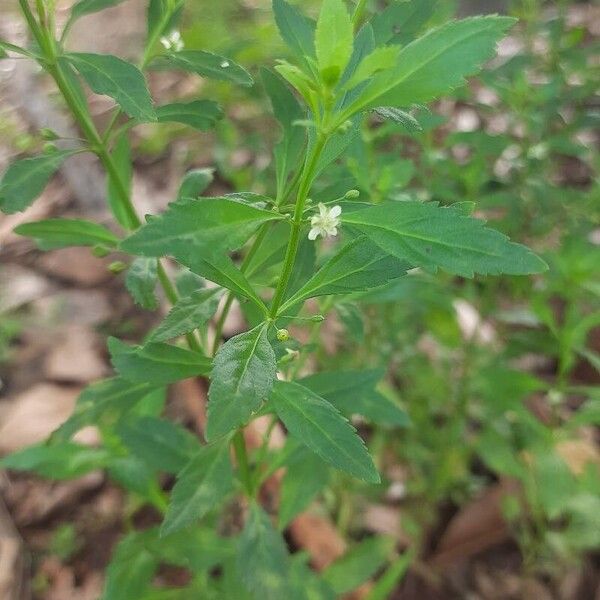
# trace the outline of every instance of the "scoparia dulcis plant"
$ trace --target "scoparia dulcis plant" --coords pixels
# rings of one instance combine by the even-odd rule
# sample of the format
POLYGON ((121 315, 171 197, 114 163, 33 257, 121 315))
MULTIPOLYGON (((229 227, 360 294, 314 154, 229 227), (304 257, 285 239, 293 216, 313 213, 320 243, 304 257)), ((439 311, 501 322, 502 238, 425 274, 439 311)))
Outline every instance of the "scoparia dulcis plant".
POLYGON ((53 1, 18 0, 33 39, 28 49, 0 41, 4 55, 21 55, 36 61, 55 83, 86 141, 81 147, 63 147, 11 164, 0 183, 0 206, 7 214, 27 208, 62 163, 78 151, 95 153, 107 173, 107 201, 118 228, 78 219, 51 219, 19 226, 16 232, 34 239, 42 249, 90 245, 98 254, 125 253, 132 258, 126 277, 127 288, 142 308, 157 309, 156 287, 159 283, 172 307, 165 319, 137 346, 110 337, 108 347, 116 376, 89 386, 80 396, 74 414, 45 443, 6 458, 5 467, 29 469, 54 478, 74 477, 101 466, 118 482, 165 515, 161 526, 130 534, 120 543, 108 571, 105 598, 154 598, 151 581, 159 563, 183 564, 194 574, 187 592, 218 598, 334 598, 339 591, 334 583, 311 572, 302 556, 289 554, 281 532, 327 483, 331 469, 374 485, 381 479, 364 442, 347 418, 357 413, 372 423, 405 424, 404 412, 376 390, 381 370, 321 373, 299 378, 313 345, 295 341, 286 327, 309 325, 317 335, 325 312, 337 301, 383 285, 417 268, 468 277, 478 274, 534 274, 547 268, 540 258, 472 216, 469 203, 446 206, 406 199, 374 204, 354 190, 312 201, 313 186, 323 171, 341 156, 371 113, 414 128, 413 106, 427 104, 460 85, 494 55, 496 44, 514 22, 509 17, 491 16, 452 21, 421 34, 433 14, 435 3, 405 2, 368 21, 363 0, 351 12, 342 0, 324 0, 316 22, 283 0, 273 0, 274 18, 292 57, 259 74, 283 133, 274 150, 275 176, 270 196, 242 191, 218 197, 203 197, 209 179, 203 170, 187 174, 176 199, 162 214, 141 219, 131 201, 131 168, 128 132, 141 123, 177 122, 205 131, 224 115, 214 101, 198 100, 155 105, 143 74, 147 69, 173 69, 243 85, 252 85, 251 75, 228 58, 186 47, 177 29, 182 0, 149 0, 147 44, 138 66, 113 56, 68 51, 68 32, 77 18, 115 4, 119 0, 79 0, 60 34, 56 27, 53 1), (193 376, 210 380, 206 430, 202 442, 185 429, 161 417, 167 386, 193 376), (261 485, 280 467, 287 467, 276 525, 260 502, 261 485), (99 131, 89 111, 84 86, 116 102, 106 130, 99 131), (220 517, 231 499, 243 497, 248 507, 240 530, 223 537, 220 517), (222 330, 230 307, 238 301, 249 325, 249 330, 222 343, 222 330), (242 432, 252 420, 267 415, 271 420, 262 448, 248 449, 242 432), (103 436, 100 448, 82 447, 71 438, 86 425, 96 425, 103 436), (280 452, 269 451, 268 435, 279 422, 286 428, 288 441, 280 452), (177 282, 172 281, 162 263, 168 259, 181 267, 177 282), (164 472, 177 476, 170 494, 163 489, 164 472), (396 34, 410 18, 411 31, 399 40, 396 34), (214 343, 209 343, 208 327, 214 320, 214 343))

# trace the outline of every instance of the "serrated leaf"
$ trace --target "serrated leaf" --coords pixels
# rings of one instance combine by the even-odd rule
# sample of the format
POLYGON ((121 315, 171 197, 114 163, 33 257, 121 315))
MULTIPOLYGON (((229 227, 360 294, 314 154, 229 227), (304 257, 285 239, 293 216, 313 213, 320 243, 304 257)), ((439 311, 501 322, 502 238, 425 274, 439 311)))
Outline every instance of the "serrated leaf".
POLYGON ((311 19, 305 16, 296 8, 284 0, 273 0, 273 10, 276 23, 282 38, 288 46, 305 65, 309 65, 305 57, 315 57, 315 33, 316 23, 311 19))
POLYGON ((223 442, 203 447, 179 474, 171 495, 171 500, 163 523, 161 527, 161 536, 169 535, 185 527, 201 518, 209 511, 222 503, 223 499, 233 488, 233 476, 229 454, 229 445, 227 439, 223 442))
POLYGON ((322 574, 323 579, 329 584, 336 594, 342 596, 351 592, 375 575, 387 562, 394 548, 394 541, 391 537, 376 536, 366 539, 355 546, 325 569, 322 574))
POLYGON ((180 185, 177 197, 178 200, 185 198, 198 198, 208 187, 212 182, 214 178, 214 169, 206 168, 202 168, 189 171, 185 174, 180 185))
POLYGON ((369 483, 378 483, 380 478, 363 441, 349 422, 337 410, 334 406, 299 383, 276 381, 271 398, 276 412, 292 435, 331 465, 369 483))
POLYGON ((153 469, 175 474, 181 470, 200 448, 199 441, 192 433, 170 421, 150 416, 142 416, 120 422, 116 430, 117 434, 125 446, 140 460, 144 462, 153 469))
POLYGON ((285 542, 280 534, 273 526, 268 515, 257 504, 252 503, 249 510, 248 519, 239 539, 236 564, 238 573, 248 589, 257 600, 278 600, 289 597, 289 558, 285 542))
POLYGON ((392 43, 405 45, 412 41, 424 27, 434 14, 438 0, 412 0, 403 2, 395 2, 386 9, 373 17, 370 22, 374 32, 377 45, 392 43))
POLYGON ((424 130, 417 119, 408 112, 394 107, 378 107, 373 110, 378 116, 385 120, 390 120, 403 126, 406 131, 413 133, 424 130))
POLYGON ((373 242, 365 236, 360 236, 345 246, 335 255, 323 265, 320 270, 303 285, 281 308, 281 313, 296 304, 309 298, 327 295, 347 294, 356 291, 365 290, 382 285, 393 279, 403 276, 412 266, 384 252, 373 242))
POLYGON ((140 70, 132 64, 112 55, 84 53, 69 53, 64 56, 81 75, 92 90, 96 93, 113 98, 130 117, 146 122, 156 121, 156 116, 144 76, 140 70))
POLYGON ((220 289, 203 289, 193 292, 190 296, 182 298, 176 303, 160 325, 149 335, 149 342, 164 342, 188 333, 203 326, 215 313, 222 293, 220 289))
POLYGON ((510 242, 508 238, 499 232, 485 227, 484 222, 464 215, 460 210, 439 207, 436 203, 402 202, 397 201, 375 206, 346 214, 342 221, 355 227, 366 235, 384 251, 413 265, 432 269, 441 268, 449 272, 466 277, 472 277, 474 273, 523 275, 541 272, 547 269, 546 264, 530 250, 524 246, 510 242))
POLYGON ((71 19, 73 20, 92 13, 97 12, 116 5, 124 1, 125 0, 80 0, 71 7, 71 19))
POLYGON ((327 484, 329 480, 329 468, 320 458, 305 447, 299 447, 286 464, 286 473, 282 481, 279 509, 279 529, 284 529, 294 517, 304 510, 315 497, 327 484))
POLYGON ((186 103, 174 103, 156 107, 156 114, 158 122, 176 122, 181 123, 202 131, 210 129, 222 118, 223 112, 217 103, 209 100, 197 100, 186 103))
POLYGON ((0 211, 9 214, 22 211, 30 205, 43 191, 51 177, 59 168, 66 158, 74 154, 72 150, 54 152, 20 160, 12 163, 5 172, 0 182, 0 211))
POLYGON ((207 375, 211 368, 211 359, 199 353, 172 345, 161 343, 151 343, 144 346, 130 346, 111 336, 108 340, 108 346, 111 357, 111 363, 120 376, 129 381, 157 385, 164 385, 195 376, 207 375))
POLYGON ((133 261, 128 270, 125 280, 125 285, 136 303, 147 310, 156 310, 158 307, 158 299, 155 293, 155 289, 158 282, 157 269, 158 264, 156 259, 152 259, 141 257, 133 261))
POLYGON ((214 359, 211 384, 209 390, 208 419, 206 431, 207 439, 214 439, 227 433, 244 424, 270 394, 276 375, 276 356, 268 340, 266 325, 261 325, 252 330, 231 338, 221 347, 214 359))
POLYGON ((322 372, 301 379, 300 383, 331 403, 343 414, 348 418, 358 414, 383 427, 406 427, 410 425, 410 421, 406 413, 390 400, 374 389, 383 376, 383 371, 378 369, 322 372))
POLYGON ((41 476, 59 480, 65 480, 77 478, 93 470, 101 469, 108 464, 110 457, 105 449, 88 447, 69 441, 51 445, 41 444, 31 446, 2 458, 0 464, 3 468, 21 471, 31 471, 41 476))
POLYGON ((73 246, 91 246, 100 245, 113 248, 119 240, 113 233, 103 226, 89 221, 74 219, 62 219, 56 218, 27 223, 18 226, 13 230, 17 234, 34 239, 40 249, 45 250, 73 246))
POLYGON ((243 68, 228 58, 204 51, 196 50, 182 50, 182 51, 166 54, 158 57, 151 63, 151 67, 157 69, 177 69, 197 74, 203 77, 232 82, 240 85, 249 86, 253 85, 253 80, 249 73, 243 68))
POLYGON ((145 225, 121 243, 121 247, 125 252, 150 257, 172 256, 193 270, 196 263, 202 260, 207 254, 214 255, 237 249, 246 242, 262 223, 282 218, 279 214, 261 209, 224 197, 214 198, 184 199, 171 203, 166 211, 160 216, 153 218, 145 225))
POLYGON ((320 71, 325 82, 331 84, 338 81, 349 61, 353 50, 353 41, 354 35, 352 22, 343 0, 323 0, 315 32, 315 49, 320 71))
POLYGON ((111 152, 111 157, 115 165, 116 173, 108 172, 106 181, 107 183, 107 196, 111 211, 120 225, 127 230, 137 229, 138 224, 133 217, 126 209, 123 202, 123 196, 131 197, 133 174, 133 164, 131 154, 131 148, 127 134, 124 133, 118 136, 111 152))
POLYGON ((474 17, 452 22, 432 30, 402 49, 394 67, 375 76, 348 109, 350 115, 362 110, 382 106, 406 107, 416 103, 427 103, 463 83, 465 77, 475 74, 483 63, 492 57, 497 43, 515 20, 507 17, 489 16, 487 17, 474 17))
POLYGON ((134 383, 115 377, 92 384, 82 391, 77 399, 74 411, 67 421, 60 426, 52 435, 52 439, 64 441, 70 438, 78 431, 88 425, 102 425, 113 424, 134 408, 156 388, 147 383, 134 383))

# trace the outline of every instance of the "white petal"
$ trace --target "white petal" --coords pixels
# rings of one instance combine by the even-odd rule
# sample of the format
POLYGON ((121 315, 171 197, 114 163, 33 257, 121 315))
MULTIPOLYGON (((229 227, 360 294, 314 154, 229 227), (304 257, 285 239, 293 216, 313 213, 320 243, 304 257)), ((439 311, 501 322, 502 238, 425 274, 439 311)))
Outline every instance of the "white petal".
POLYGON ((342 212, 342 208, 338 205, 336 205, 331 208, 329 212, 330 217, 336 218, 340 216, 342 212))
POLYGON ((323 203, 319 203, 318 206, 320 214, 321 217, 324 218, 326 217, 328 213, 328 209, 327 208, 323 203))
POLYGON ((316 239, 320 233, 320 228, 313 227, 309 232, 308 237, 308 239, 312 241, 316 240, 316 239))

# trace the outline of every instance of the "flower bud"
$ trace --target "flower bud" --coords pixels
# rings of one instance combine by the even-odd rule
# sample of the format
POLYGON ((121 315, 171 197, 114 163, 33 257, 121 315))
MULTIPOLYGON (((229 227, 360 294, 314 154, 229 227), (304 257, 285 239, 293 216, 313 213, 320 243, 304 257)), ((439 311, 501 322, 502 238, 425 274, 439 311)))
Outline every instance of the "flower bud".
POLYGON ((53 141, 59 139, 60 136, 55 132, 51 129, 47 128, 43 128, 40 132, 41 138, 47 141, 53 141))
POLYGON ((127 264, 121 261, 116 261, 112 263, 108 266, 108 270, 114 274, 118 274, 124 271, 128 268, 127 264))
POLYGON ((286 329, 278 329, 276 336, 278 341, 283 342, 288 341, 290 336, 288 330, 286 329))
POLYGON ((350 189, 352 190, 347 191, 344 197, 347 199, 354 199, 359 198, 360 194, 359 190, 355 189, 350 189))
POLYGON ((95 245, 92 249, 92 252, 93 256, 100 258, 106 257, 111 251, 108 247, 98 244, 99 245, 95 245))

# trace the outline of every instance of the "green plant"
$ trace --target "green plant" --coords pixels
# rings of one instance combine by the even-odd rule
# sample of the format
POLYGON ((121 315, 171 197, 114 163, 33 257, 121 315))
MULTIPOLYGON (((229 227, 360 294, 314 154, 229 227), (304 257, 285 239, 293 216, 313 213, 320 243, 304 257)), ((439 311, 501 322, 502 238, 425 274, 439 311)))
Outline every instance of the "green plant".
MULTIPOLYGON (((332 469, 371 485, 381 480, 364 442, 346 418, 357 412, 370 421, 405 425, 407 419, 398 406, 375 390, 382 371, 325 372, 298 378, 314 343, 302 345, 289 337, 288 323, 313 327, 313 343, 334 300, 342 304, 352 293, 376 290, 416 268, 470 278, 477 274, 529 275, 547 269, 540 257, 469 215, 472 207, 462 202, 445 207, 432 202, 380 197, 375 205, 354 189, 318 189, 317 180, 353 143, 366 115, 373 114, 413 128, 412 105, 428 103, 459 86, 489 58, 513 19, 495 16, 450 21, 420 36, 416 35, 433 14, 434 2, 413 15, 414 42, 388 28, 388 14, 365 20, 365 2, 358 2, 351 16, 342 0, 324 0, 316 23, 283 0, 273 1, 275 21, 294 58, 260 74, 283 133, 275 149, 276 176, 269 195, 241 192, 219 197, 202 197, 209 181, 206 172, 188 173, 175 200, 163 214, 141 221, 130 199, 131 166, 127 132, 140 123, 177 121, 204 131, 223 115, 214 102, 203 100, 154 106, 144 78, 144 69, 178 69, 243 85, 253 83, 247 72, 227 58, 184 48, 174 29, 183 2, 151 0, 148 13, 148 40, 139 68, 114 56, 68 52, 64 43, 73 19, 115 3, 110 0, 80 0, 58 40, 52 3, 37 1, 34 12, 26 0, 19 1, 35 43, 23 49, 2 41, 1 48, 35 59, 55 82, 87 142, 79 148, 62 147, 11 164, 0 184, 0 207, 7 213, 25 209, 36 197, 63 161, 76 152, 94 152, 107 172, 107 198, 120 233, 84 220, 53 219, 19 226, 18 233, 34 238, 43 249, 74 245, 92 246, 97 253, 123 252, 133 257, 126 276, 127 289, 143 308, 157 308, 155 289, 158 283, 173 306, 167 317, 136 346, 111 337, 107 344, 117 376, 92 385, 81 394, 74 414, 46 443, 5 458, 4 466, 65 479, 99 468, 165 516, 161 526, 129 534, 118 547, 108 572, 104 598, 226 597, 231 598, 333 598, 350 590, 344 576, 360 564, 371 565, 351 582, 356 587, 386 563, 391 551, 385 540, 368 540, 352 551, 370 559, 349 560, 316 578, 301 555, 290 556, 280 530, 326 485, 332 469), (161 416, 167 386, 190 376, 210 379, 206 443, 161 416), (276 528, 258 499, 262 483, 279 467, 287 467, 276 528), (189 587, 177 591, 152 588, 153 574, 162 562, 186 566, 194 573, 189 587), (99 132, 89 113, 81 83, 117 102, 107 130, 99 132), (189 282, 189 272, 213 283, 180 297, 162 262, 173 258, 189 282), (217 534, 220 511, 228 511, 228 499, 242 499, 248 506, 241 531, 217 534), (251 329, 222 343, 223 324, 234 301, 239 301, 251 329), (261 448, 250 451, 244 439, 243 428, 263 414, 272 420, 261 448), (70 437, 90 423, 99 427, 103 444, 97 448, 79 446, 70 437), (283 451, 269 452, 269 433, 280 420, 289 434, 283 451), (161 472, 178 476, 170 495, 161 485, 161 472), (209 325, 223 297, 223 306, 215 323, 214 342, 209 344, 209 325), (317 237, 341 237, 339 245, 320 248, 317 237), (237 265, 230 256, 233 251, 244 256, 237 265)), ((383 597, 406 568, 406 556, 394 562, 371 597, 383 597)), ((400 17, 416 4, 399 5, 400 17)))

